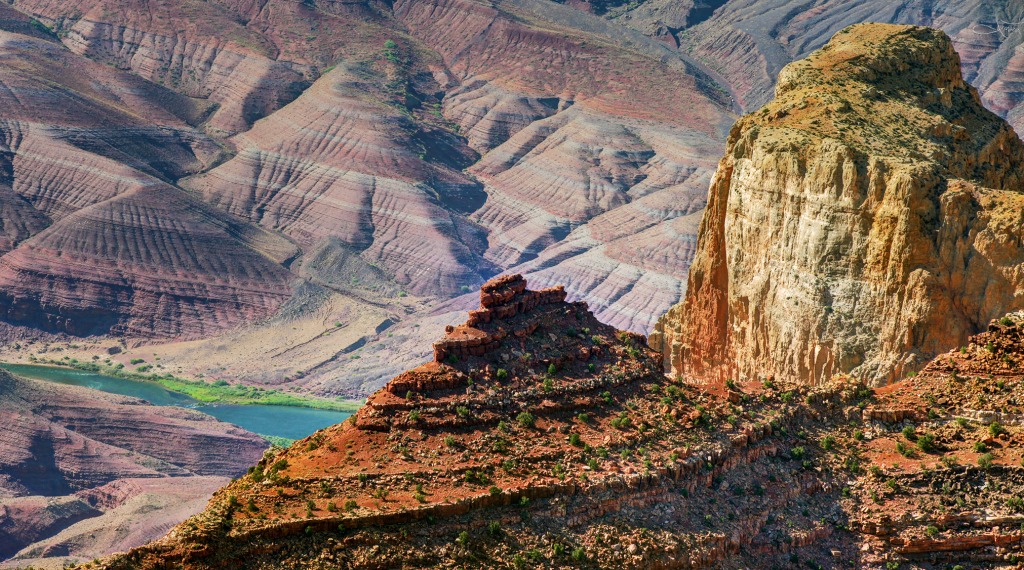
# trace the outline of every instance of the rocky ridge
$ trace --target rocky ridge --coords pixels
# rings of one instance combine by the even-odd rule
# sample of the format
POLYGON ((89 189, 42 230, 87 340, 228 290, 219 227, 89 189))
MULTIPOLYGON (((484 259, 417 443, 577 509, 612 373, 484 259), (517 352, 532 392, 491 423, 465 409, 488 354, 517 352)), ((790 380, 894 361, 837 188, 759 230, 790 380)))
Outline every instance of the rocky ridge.
MULTIPOLYGON (((988 323, 989 331, 926 365, 930 352, 955 346, 955 339, 927 336, 949 333, 926 320, 900 348, 926 347, 900 364, 908 378, 878 392, 831 369, 813 387, 795 359, 796 371, 769 362, 758 375, 740 375, 712 360, 704 371, 712 389, 692 385, 699 376, 663 376, 659 356, 637 335, 617 332, 595 320, 585 304, 565 302, 564 290, 528 291, 522 278, 514 276, 485 283, 479 308, 434 345, 434 361, 394 378, 351 422, 322 431, 258 465, 215 496, 208 509, 154 544, 99 562, 100 567, 352 567, 721 567, 808 564, 815 567, 907 566, 931 568, 960 563, 996 567, 1017 564, 1022 534, 1006 527, 1018 523, 1019 450, 1015 387, 1021 378, 1020 313, 988 323)), ((713 186, 710 224, 726 224, 714 212, 746 212, 730 200, 733 180, 755 186, 757 167, 772 166, 779 181, 791 174, 834 172, 829 184, 807 184, 826 197, 808 211, 820 213, 837 200, 861 197, 859 204, 887 206, 872 214, 890 254, 882 263, 897 287, 922 288, 906 295, 926 316, 945 307, 924 274, 906 275, 900 269, 924 256, 898 239, 932 223, 943 232, 999 262, 965 267, 982 275, 1014 276, 1011 254, 996 246, 1020 227, 1013 186, 1019 183, 1020 143, 1005 124, 992 120, 958 74, 956 55, 942 35, 918 28, 869 26, 854 41, 845 35, 780 81, 780 106, 744 120, 732 141, 730 174, 713 186), (770 161, 771 152, 792 153, 787 161, 770 161), (881 128, 861 116, 876 114, 885 119, 881 128), (963 220, 987 224, 974 234, 963 220), (958 135, 959 128, 981 134, 977 139, 958 135), (853 85, 822 70, 844 72, 853 85), (869 77, 878 95, 862 90, 869 77), (862 176, 879 184, 857 185, 862 176)), ((702 239, 694 275, 708 284, 696 298, 728 300, 713 287, 729 283, 730 261, 759 254, 754 246, 712 260, 702 239)), ((741 330, 711 301, 708 330, 741 330)), ((738 355, 757 353, 751 334, 726 347, 738 355)), ((1000 309, 994 306, 961 321, 966 332, 1000 309)), ((759 223, 741 235, 752 240, 769 224, 759 223)), ((898 329, 907 323, 875 317, 875 321, 898 329)), ((790 313, 794 327, 815 322, 790 313)), ((884 337, 865 351, 891 348, 884 337)), ((1005 295, 993 289, 992 303, 1006 304, 1005 295)), ((805 184, 782 185, 799 197, 805 184)), ((789 289, 802 293, 799 271, 789 289)))
POLYGON ((790 549, 764 544, 760 535, 780 525, 769 513, 791 512, 809 522, 803 546, 820 550, 812 541, 833 535, 834 527, 812 521, 829 515, 826 504, 839 491, 835 480, 805 472, 807 457, 791 451, 803 431, 838 421, 842 407, 865 396, 853 383, 826 390, 785 392, 775 386, 756 399, 736 391, 720 398, 666 378, 641 336, 614 330, 593 319, 584 303, 565 303, 562 289, 530 292, 519 275, 490 281, 481 290, 481 307, 434 345, 435 361, 398 376, 372 397, 352 421, 320 432, 254 467, 247 476, 217 493, 205 513, 183 523, 162 540, 100 564, 111 568, 158 567, 169 563, 191 568, 242 567, 418 567, 501 566, 704 567, 756 543, 760 552, 780 556, 790 549), (813 502, 814 514, 799 515, 801 503, 813 502), (765 486, 768 480, 788 483, 765 486))
POLYGON ((775 100, 737 123, 713 183, 684 303, 664 316, 651 340, 667 354, 666 365, 676 374, 702 382, 751 381, 771 377, 820 383, 835 374, 851 373, 875 382, 889 382, 923 366, 930 358, 960 344, 994 318, 1023 304, 1020 241, 1024 147, 1009 125, 982 107, 976 91, 960 77, 959 58, 946 34, 927 28, 860 24, 845 30, 819 51, 782 71, 775 100))
POLYGON ((434 345, 438 360, 394 378, 351 422, 328 428, 257 464, 248 475, 217 492, 207 508, 155 543, 81 567, 86 568, 335 568, 429 567, 564 568, 891 567, 937 569, 958 564, 981 568, 1015 568, 1024 550, 1024 508, 1019 497, 1024 481, 1021 409, 1024 363, 1024 312, 1004 316, 962 347, 936 358, 918 375, 877 391, 847 378, 835 378, 817 387, 779 381, 727 385, 717 394, 660 375, 657 356, 630 333, 617 333, 588 317, 583 306, 556 301, 562 291, 529 292, 517 276, 488 283, 480 310, 434 345), (512 333, 492 344, 480 326, 512 333), (569 325, 589 327, 590 337, 565 333, 569 325))

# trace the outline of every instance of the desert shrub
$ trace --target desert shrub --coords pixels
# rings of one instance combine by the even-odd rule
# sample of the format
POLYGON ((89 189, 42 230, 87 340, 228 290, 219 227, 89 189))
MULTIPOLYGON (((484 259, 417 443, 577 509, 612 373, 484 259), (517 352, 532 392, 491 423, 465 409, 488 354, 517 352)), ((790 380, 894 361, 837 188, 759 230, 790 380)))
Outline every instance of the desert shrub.
POLYGON ((978 457, 978 463, 979 467, 983 469, 987 469, 991 468, 994 459, 992 453, 986 453, 978 457))
POLYGON ((924 453, 933 453, 935 450, 935 436, 930 433, 926 433, 919 436, 917 440, 917 447, 924 453))
POLYGON ((992 422, 988 427, 989 435, 994 438, 997 437, 1006 431, 998 422, 992 422))

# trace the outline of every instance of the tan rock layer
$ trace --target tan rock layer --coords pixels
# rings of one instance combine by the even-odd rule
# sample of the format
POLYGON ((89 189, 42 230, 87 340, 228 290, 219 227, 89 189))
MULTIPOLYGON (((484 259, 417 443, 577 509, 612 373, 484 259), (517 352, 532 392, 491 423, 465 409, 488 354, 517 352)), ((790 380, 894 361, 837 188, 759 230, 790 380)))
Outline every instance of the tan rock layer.
POLYGON ((666 352, 668 369, 696 381, 777 377, 819 383, 838 373, 852 373, 877 382, 891 381, 921 367, 928 359, 965 341, 993 318, 1024 305, 1020 215, 1024 148, 1008 124, 983 108, 976 93, 960 77, 958 57, 946 35, 927 28, 865 25, 852 27, 807 59, 790 65, 781 75, 775 101, 736 124, 712 186, 684 303, 664 317, 651 341, 666 352))

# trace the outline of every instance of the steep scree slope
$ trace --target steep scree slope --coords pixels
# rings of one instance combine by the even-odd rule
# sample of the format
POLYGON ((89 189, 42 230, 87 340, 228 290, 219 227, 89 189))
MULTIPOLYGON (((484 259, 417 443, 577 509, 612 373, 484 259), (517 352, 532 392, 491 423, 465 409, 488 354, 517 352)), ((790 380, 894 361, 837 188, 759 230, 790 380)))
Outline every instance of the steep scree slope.
POLYGON ((982 107, 975 90, 961 79, 958 57, 946 35, 934 29, 885 25, 856 25, 837 35, 826 47, 782 71, 775 101, 736 124, 713 183, 685 301, 662 319, 652 340, 668 354, 667 363, 675 373, 697 381, 747 380, 772 376, 814 383, 846 371, 873 381, 892 380, 918 368, 931 357, 961 343, 995 317, 1024 305, 1024 251, 1020 250, 1024 147, 1009 125, 982 107))

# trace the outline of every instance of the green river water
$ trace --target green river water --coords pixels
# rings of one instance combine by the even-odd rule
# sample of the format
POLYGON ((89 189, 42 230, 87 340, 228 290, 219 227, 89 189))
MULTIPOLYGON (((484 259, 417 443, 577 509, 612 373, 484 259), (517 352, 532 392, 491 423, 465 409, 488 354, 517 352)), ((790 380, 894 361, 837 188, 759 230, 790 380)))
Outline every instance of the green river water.
POLYGON ((218 404, 200 402, 180 393, 172 392, 155 383, 116 377, 90 372, 47 366, 12 364, 0 364, 0 367, 22 377, 90 388, 106 392, 141 398, 155 405, 185 407, 201 411, 219 419, 258 434, 291 439, 301 439, 322 428, 341 422, 349 417, 352 413, 287 406, 218 404))

